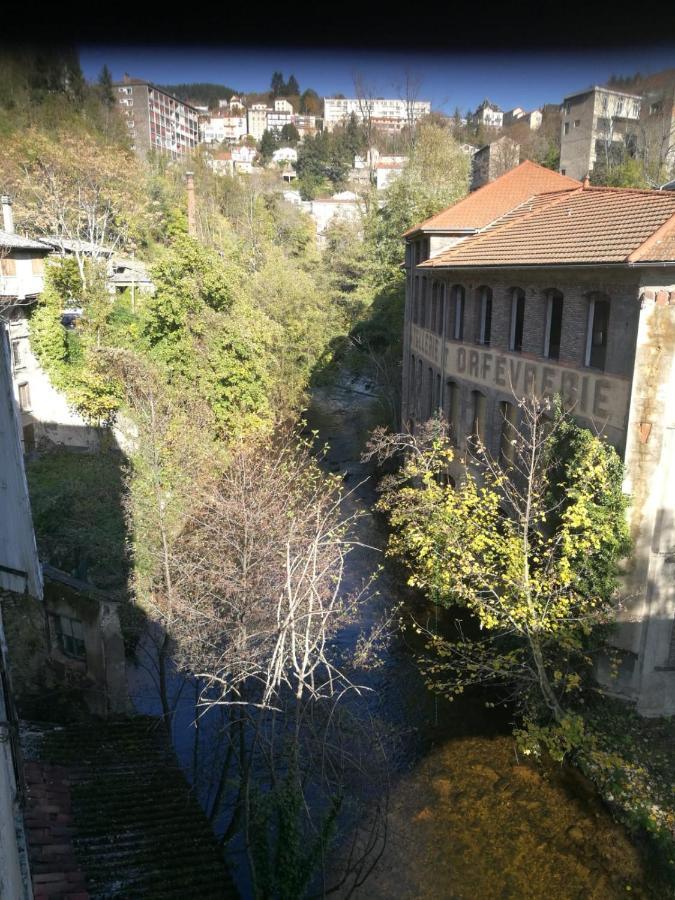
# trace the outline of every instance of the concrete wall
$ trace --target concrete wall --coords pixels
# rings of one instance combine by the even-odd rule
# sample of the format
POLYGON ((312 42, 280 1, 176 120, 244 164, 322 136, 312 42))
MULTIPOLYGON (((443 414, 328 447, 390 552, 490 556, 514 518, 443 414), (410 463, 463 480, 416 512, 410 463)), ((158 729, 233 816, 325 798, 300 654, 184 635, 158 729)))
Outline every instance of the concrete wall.
POLYGON ((74 448, 93 449, 99 447, 99 430, 87 424, 81 416, 70 408, 64 395, 53 386, 47 374, 40 366, 30 347, 30 328, 27 307, 16 307, 9 323, 9 337, 13 346, 12 361, 13 390, 16 403, 21 413, 22 437, 26 451, 50 445, 61 445, 74 448), (29 401, 27 405, 21 403, 21 388, 24 384, 28 386, 29 401))

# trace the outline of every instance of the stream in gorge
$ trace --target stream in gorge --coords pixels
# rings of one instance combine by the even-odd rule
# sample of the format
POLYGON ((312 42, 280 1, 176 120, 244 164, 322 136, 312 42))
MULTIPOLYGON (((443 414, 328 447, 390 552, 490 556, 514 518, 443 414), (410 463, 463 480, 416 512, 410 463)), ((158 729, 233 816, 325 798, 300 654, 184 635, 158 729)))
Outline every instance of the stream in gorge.
MULTIPOLYGON (((615 823, 590 784, 575 769, 552 764, 541 769, 516 753, 510 711, 507 707, 486 708, 486 694, 466 693, 451 703, 426 688, 416 659, 424 649, 424 639, 409 626, 404 632, 395 628, 378 666, 355 674, 368 690, 348 700, 359 723, 363 773, 349 788, 360 799, 343 822, 352 836, 340 842, 325 861, 327 887, 343 882, 330 896, 363 900, 498 900, 608 900, 621 897, 650 897, 648 872, 642 855, 623 827, 615 823), (365 862, 361 870, 344 880, 345 862, 352 840, 365 862)), ((382 516, 372 511, 377 495, 373 466, 359 461, 371 430, 386 419, 382 408, 365 383, 345 379, 328 387, 315 388, 306 417, 308 430, 318 431, 317 445, 329 444, 323 465, 345 479, 344 513, 360 513, 352 534, 356 544, 347 557, 342 587, 345 593, 356 592, 379 566, 383 568, 361 604, 358 620, 338 633, 337 650, 352 657, 361 635, 397 606, 396 620, 448 627, 453 615, 434 606, 405 586, 405 574, 383 556, 388 533, 382 516)), ((174 671, 170 690, 175 699, 174 746, 188 778, 193 781, 196 714, 193 689, 174 671)), ((149 656, 141 653, 137 665, 129 667, 130 694, 139 713, 162 714, 149 656)), ((222 747, 217 713, 200 719, 201 771, 207 779, 220 771, 222 747)), ((227 856, 242 897, 252 896, 240 837, 229 845, 227 856)), ((208 810, 214 785, 207 783, 200 802, 208 810)), ((321 887, 314 884, 309 896, 321 896, 321 887)), ((225 827, 215 821, 218 834, 225 827)))
MULTIPOLYGON (((490 900, 494 898, 573 900, 649 896, 649 875, 641 854, 621 825, 616 824, 588 781, 573 768, 554 765, 538 768, 517 755, 507 708, 486 708, 484 695, 466 694, 450 703, 426 689, 415 660, 424 645, 411 628, 394 636, 381 666, 368 676, 379 718, 400 734, 391 767, 386 834, 378 861, 361 887, 348 880, 336 896, 364 898, 427 898, 431 900, 490 900)), ((324 465, 345 477, 347 512, 361 510, 356 537, 360 544, 348 554, 344 590, 355 590, 375 567, 385 564, 375 586, 378 592, 364 603, 360 622, 340 635, 340 640, 348 649, 360 632, 400 601, 403 620, 427 621, 437 611, 401 585, 403 575, 383 559, 387 530, 381 517, 371 511, 377 495, 372 467, 359 461, 370 431, 384 420, 381 407, 362 382, 344 382, 315 389, 307 415, 308 427, 318 432, 317 443, 330 445, 324 465)))

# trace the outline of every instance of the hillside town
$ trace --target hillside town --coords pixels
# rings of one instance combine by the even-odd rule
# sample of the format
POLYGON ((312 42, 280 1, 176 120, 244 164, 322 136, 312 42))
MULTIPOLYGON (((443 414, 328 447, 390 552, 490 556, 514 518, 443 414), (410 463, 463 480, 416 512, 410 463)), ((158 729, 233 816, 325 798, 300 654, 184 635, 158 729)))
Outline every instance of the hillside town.
POLYGON ((15 900, 134 898, 474 897, 667 899, 675 888, 675 205, 675 68, 570 87, 556 103, 503 109, 488 98, 450 115, 425 99, 421 81, 383 97, 355 76, 353 96, 324 96, 277 71, 266 93, 208 83, 157 84, 138 75, 85 77, 74 48, 6 54, 0 120, 0 899, 15 900))

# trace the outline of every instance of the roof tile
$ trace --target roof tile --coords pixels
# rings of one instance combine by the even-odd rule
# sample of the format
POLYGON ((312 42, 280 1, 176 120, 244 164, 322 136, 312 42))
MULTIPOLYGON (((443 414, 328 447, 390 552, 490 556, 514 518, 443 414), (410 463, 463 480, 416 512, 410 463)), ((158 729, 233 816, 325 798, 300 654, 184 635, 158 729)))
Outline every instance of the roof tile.
POLYGON ((529 199, 546 192, 577 189, 581 186, 580 182, 539 165, 529 160, 525 161, 494 181, 469 194, 461 200, 430 218, 405 232, 406 237, 420 230, 462 230, 483 228, 529 199))

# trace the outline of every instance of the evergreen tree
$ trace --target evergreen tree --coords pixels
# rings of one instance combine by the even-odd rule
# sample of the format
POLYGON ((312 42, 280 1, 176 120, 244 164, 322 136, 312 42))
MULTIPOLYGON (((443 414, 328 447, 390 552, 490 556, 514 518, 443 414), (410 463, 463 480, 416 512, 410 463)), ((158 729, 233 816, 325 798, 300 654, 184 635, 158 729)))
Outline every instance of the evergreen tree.
POLYGON ((259 147, 260 154, 264 163, 266 163, 270 161, 274 152, 277 148, 278 144, 278 140, 276 134, 272 131, 266 128, 262 136, 259 147))
POLYGON ((283 95, 286 87, 282 72, 276 71, 272 74, 271 83, 271 91, 274 98, 276 98, 283 95))
POLYGON ((292 73, 286 85, 285 96, 294 96, 300 94, 300 87, 295 77, 292 73))
POLYGON ((283 126, 281 130, 281 143, 285 145, 294 145, 298 143, 300 139, 300 135, 297 128, 292 122, 283 126))
POLYGON ((106 106, 111 107, 115 105, 115 97, 112 84, 112 76, 108 68, 105 64, 100 73, 98 80, 99 91, 101 96, 102 101, 106 106))

